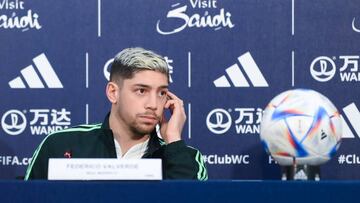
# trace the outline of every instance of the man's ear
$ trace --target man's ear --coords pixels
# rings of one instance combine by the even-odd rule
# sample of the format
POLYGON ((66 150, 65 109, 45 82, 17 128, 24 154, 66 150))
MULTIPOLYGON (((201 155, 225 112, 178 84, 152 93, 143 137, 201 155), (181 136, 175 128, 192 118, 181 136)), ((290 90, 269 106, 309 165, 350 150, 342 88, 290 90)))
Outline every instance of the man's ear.
POLYGON ((107 86, 106 87, 106 93, 107 97, 112 104, 116 104, 117 103, 117 99, 119 95, 118 96, 119 92, 119 87, 116 83, 112 82, 108 82, 107 86))

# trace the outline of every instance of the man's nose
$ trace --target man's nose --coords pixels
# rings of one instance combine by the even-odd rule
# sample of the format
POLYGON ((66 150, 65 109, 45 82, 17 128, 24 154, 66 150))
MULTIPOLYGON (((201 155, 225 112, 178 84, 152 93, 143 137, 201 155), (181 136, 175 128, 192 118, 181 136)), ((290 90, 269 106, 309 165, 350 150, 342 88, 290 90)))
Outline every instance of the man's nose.
POLYGON ((157 94, 149 94, 149 96, 146 102, 145 107, 150 109, 153 110, 157 110, 157 106, 159 102, 159 98, 158 98, 157 94))

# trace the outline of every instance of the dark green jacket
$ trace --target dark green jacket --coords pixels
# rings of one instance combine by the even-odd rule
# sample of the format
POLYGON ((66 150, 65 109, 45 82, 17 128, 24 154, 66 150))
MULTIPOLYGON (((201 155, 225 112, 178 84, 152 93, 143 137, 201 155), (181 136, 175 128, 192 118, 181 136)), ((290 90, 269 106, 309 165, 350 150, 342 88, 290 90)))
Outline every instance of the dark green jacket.
MULTIPOLYGON (((26 173, 25 180, 34 179, 47 179, 48 169, 48 158, 66 158, 70 154, 72 158, 116 158, 116 154, 113 134, 109 126, 109 114, 105 119, 103 124, 89 125, 82 125, 56 132, 49 135, 44 139, 35 152, 26 173)), ((201 153, 196 149, 186 146, 183 140, 177 141, 166 145, 163 140, 158 137, 154 130, 150 137, 147 151, 142 158, 162 158, 163 179, 191 179, 206 180, 208 176, 201 153)))

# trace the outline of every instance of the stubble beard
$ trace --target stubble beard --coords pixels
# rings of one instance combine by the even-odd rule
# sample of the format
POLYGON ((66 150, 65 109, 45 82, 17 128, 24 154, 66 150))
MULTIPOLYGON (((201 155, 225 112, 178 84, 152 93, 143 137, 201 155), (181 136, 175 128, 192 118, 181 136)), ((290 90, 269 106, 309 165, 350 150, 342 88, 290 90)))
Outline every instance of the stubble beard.
POLYGON ((156 124, 152 126, 152 125, 138 122, 136 119, 132 122, 131 122, 129 126, 131 131, 132 132, 135 139, 140 139, 147 135, 150 135, 154 130, 156 126, 156 124))

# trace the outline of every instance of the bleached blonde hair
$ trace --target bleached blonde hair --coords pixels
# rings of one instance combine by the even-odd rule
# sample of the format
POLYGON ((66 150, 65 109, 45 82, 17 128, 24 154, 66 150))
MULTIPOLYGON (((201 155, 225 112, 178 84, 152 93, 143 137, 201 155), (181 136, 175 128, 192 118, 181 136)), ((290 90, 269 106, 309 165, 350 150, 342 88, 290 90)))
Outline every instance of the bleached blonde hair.
POLYGON ((140 47, 135 47, 133 48, 127 48, 118 53, 114 58, 113 65, 112 63, 110 74, 110 81, 112 81, 124 79, 128 79, 133 77, 134 73, 144 70, 151 70, 159 72, 165 74, 169 81, 169 69, 167 64, 164 58, 158 54, 153 51, 144 49, 140 47))

